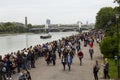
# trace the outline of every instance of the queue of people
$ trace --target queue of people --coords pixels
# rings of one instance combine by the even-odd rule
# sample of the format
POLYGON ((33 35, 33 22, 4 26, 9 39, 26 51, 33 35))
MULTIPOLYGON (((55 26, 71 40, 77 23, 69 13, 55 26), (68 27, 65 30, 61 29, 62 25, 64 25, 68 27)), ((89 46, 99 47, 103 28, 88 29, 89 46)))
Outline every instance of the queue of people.
MULTIPOLYGON (((13 52, 10 54, 5 55, 2 59, 2 55, 0 58, 0 68, 5 66, 6 70, 4 73, 2 70, 2 74, 0 71, 0 80, 7 80, 8 78, 12 80, 11 75, 16 73, 15 69, 17 69, 17 72, 21 74, 19 78, 19 80, 24 80, 25 79, 23 79, 20 79, 24 76, 24 78, 26 77, 25 75, 28 73, 30 77, 30 75, 29 70, 33 68, 36 68, 35 63, 37 59, 41 57, 45 57, 45 60, 48 66, 49 65, 52 63, 54 67, 56 64, 57 54, 59 57, 60 60, 61 58, 61 62, 63 66, 63 70, 67 69, 66 68, 66 64, 68 66, 68 70, 70 71, 74 56, 75 56, 76 52, 78 52, 77 54, 80 61, 80 65, 82 65, 82 60, 84 56, 84 55, 81 49, 81 41, 84 41, 84 46, 85 48, 88 44, 90 47, 90 49, 89 50, 91 59, 93 59, 93 55, 92 55, 94 52, 92 48, 93 48, 94 38, 95 33, 91 32, 82 34, 74 35, 73 35, 69 37, 63 38, 60 40, 61 39, 52 42, 46 43, 42 45, 37 45, 33 47, 31 45, 29 48, 25 48, 22 50, 18 50, 17 52, 13 52), (2 64, 4 65, 1 65, 2 64)), ((31 76, 30 79, 26 79, 25 80, 30 80, 31 80, 31 76)))

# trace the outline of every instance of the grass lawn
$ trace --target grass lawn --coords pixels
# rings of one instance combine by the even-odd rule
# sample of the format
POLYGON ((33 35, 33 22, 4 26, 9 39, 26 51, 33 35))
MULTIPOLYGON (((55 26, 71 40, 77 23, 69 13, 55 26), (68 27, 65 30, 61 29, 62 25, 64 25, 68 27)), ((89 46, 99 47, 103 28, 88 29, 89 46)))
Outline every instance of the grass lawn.
POLYGON ((109 63, 109 74, 111 78, 112 79, 119 80, 117 79, 118 75, 118 68, 116 64, 115 66, 115 62, 114 59, 108 59, 109 63))

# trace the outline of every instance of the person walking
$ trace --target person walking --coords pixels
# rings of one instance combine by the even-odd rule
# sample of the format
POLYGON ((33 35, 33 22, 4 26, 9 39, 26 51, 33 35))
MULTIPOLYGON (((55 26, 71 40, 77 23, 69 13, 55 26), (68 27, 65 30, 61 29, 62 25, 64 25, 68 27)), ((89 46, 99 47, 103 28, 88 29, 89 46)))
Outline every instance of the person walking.
POLYGON ((61 49, 62 48, 58 47, 57 51, 59 55, 59 58, 61 58, 61 49))
POLYGON ((64 55, 62 55, 61 62, 63 66, 64 71, 65 69, 66 63, 66 59, 64 55))
POLYGON ((67 57, 67 61, 69 72, 71 69, 71 62, 72 58, 70 54, 71 53, 68 53, 67 57))
POLYGON ((94 51, 93 48, 90 48, 89 50, 91 61, 93 59, 93 55, 94 51))
POLYGON ((53 51, 51 56, 52 60, 51 58, 53 65, 54 67, 56 63, 56 55, 53 51))
POLYGON ((98 80, 98 75, 99 67, 97 59, 96 62, 94 66, 93 65, 93 69, 94 79, 97 80, 98 80))
POLYGON ((109 72, 108 74, 109 70, 109 63, 107 58, 105 58, 104 69, 104 78, 107 79, 107 78, 110 79, 109 72))
POLYGON ((89 46, 91 49, 93 46, 93 41, 90 41, 89 46))
POLYGON ((48 51, 45 57, 45 59, 47 63, 47 65, 49 65, 51 61, 50 58, 50 53, 48 51))
POLYGON ((78 53, 78 57, 80 61, 80 65, 82 65, 82 64, 83 52, 80 50, 78 53))

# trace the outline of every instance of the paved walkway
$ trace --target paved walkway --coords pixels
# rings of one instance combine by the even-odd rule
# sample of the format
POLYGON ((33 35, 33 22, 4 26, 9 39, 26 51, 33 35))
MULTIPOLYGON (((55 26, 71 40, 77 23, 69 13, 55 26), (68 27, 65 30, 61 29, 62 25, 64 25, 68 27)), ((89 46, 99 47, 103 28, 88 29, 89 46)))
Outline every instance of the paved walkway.
MULTIPOLYGON (((94 51, 93 60, 90 59, 90 56, 88 51, 89 47, 90 46, 86 47, 83 47, 83 42, 81 46, 82 48, 83 54, 84 52, 83 64, 81 67, 79 64, 79 60, 77 56, 75 56, 75 58, 73 60, 73 64, 71 66, 71 71, 68 71, 68 67, 66 65, 66 71, 63 71, 63 67, 61 63, 61 61, 57 56, 56 66, 51 66, 53 65, 47 66, 44 58, 41 58, 36 61, 36 68, 30 70, 31 76, 32 76, 32 80, 94 80, 93 73, 93 65, 95 64, 95 60, 99 60, 100 64, 101 63, 101 59, 102 59, 99 48, 99 46, 95 41, 94 46, 94 51)), ((14 74, 16 75, 13 75, 13 80, 18 80, 18 73, 14 74)), ((102 72, 98 73, 101 74, 101 73, 102 72)))

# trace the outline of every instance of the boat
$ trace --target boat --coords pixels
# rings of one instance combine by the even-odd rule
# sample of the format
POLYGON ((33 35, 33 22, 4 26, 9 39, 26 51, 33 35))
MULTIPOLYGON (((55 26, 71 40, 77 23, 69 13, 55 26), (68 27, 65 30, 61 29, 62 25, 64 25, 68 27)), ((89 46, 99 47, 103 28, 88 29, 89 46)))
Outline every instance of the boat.
POLYGON ((49 34, 43 34, 45 35, 41 35, 40 38, 43 39, 51 38, 52 36, 49 34))
POLYGON ((50 38, 53 36, 50 34, 49 33, 46 29, 48 29, 48 24, 46 24, 45 27, 45 33, 39 37, 42 39, 45 39, 50 38))

